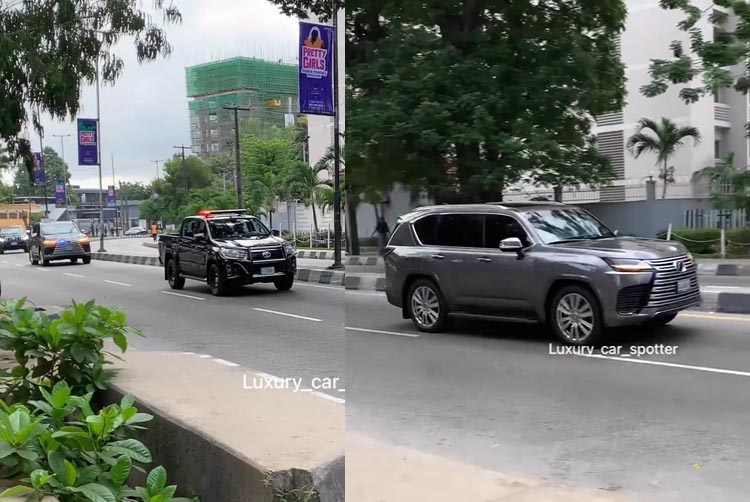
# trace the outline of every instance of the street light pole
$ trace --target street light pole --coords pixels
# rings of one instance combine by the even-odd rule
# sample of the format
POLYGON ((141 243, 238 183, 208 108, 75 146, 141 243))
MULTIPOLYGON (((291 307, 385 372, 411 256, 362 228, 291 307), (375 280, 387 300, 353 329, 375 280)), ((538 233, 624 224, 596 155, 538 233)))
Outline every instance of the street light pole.
POLYGON ((99 176, 99 223, 100 245, 98 252, 106 252, 104 245, 104 235, 103 231, 104 217, 104 198, 102 172, 101 157, 101 148, 102 144, 101 133, 100 93, 99 59, 97 56, 96 69, 96 97, 97 119, 97 160, 99 176))
POLYGON ((243 185, 240 161, 239 123, 238 113, 240 110, 247 111, 251 111, 251 109, 247 107, 241 107, 236 105, 232 106, 225 105, 223 109, 234 111, 235 147, 236 190, 237 204, 237 209, 242 209, 244 205, 243 202, 243 185))
POLYGON ((334 35, 333 46, 334 50, 333 54, 334 98, 334 241, 334 262, 332 266, 333 269, 339 269, 343 268, 341 256, 342 252, 341 240, 342 236, 341 215, 340 161, 340 117, 339 94, 339 73, 338 58, 339 45, 338 41, 339 35, 339 22, 338 18, 339 12, 339 0, 333 0, 333 29, 334 35))
POLYGON ((43 191, 45 202, 45 217, 49 216, 48 202, 47 197, 47 181, 46 168, 43 148, 43 134, 41 129, 39 130, 40 148, 40 167, 42 171, 43 180, 43 191))
POLYGON ((159 163, 162 161, 158 160, 152 160, 151 162, 155 163, 156 165, 156 179, 159 180, 160 178, 159 163))
POLYGON ((66 207, 70 207, 70 196, 68 188, 70 174, 65 160, 64 145, 64 138, 72 136, 71 134, 53 134, 54 137, 59 137, 61 146, 61 156, 63 161, 63 165, 65 169, 64 174, 65 178, 64 182, 66 190, 65 189, 66 197, 66 207))
POLYGON ((188 182, 188 178, 186 164, 185 149, 190 147, 182 146, 174 146, 175 149, 180 149, 181 153, 183 168, 183 177, 185 192, 187 192, 189 188, 188 182))

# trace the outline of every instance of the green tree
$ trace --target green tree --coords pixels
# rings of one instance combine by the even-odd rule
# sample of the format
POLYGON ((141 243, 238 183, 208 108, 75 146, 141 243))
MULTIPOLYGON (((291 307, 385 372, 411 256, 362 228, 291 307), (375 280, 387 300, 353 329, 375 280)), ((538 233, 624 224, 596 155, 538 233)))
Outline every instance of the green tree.
POLYGON ((120 196, 125 197, 129 200, 145 200, 151 197, 154 192, 151 185, 140 182, 124 182, 119 187, 120 196))
MULTIPOLYGON (((121 74, 124 64, 115 45, 125 37, 132 38, 139 62, 151 61, 171 50, 163 28, 153 21, 158 18, 131 0, 109 0, 105 2, 92 2, 88 0, 65 0, 52 2, 16 1, 0 8, 0 73, 3 77, 0 81, 0 137, 7 145, 10 153, 16 158, 22 157, 30 177, 33 165, 29 140, 19 136, 29 122, 37 131, 41 131, 40 112, 46 112, 56 119, 75 117, 79 109, 82 84, 95 82, 97 62, 100 66, 101 80, 112 85, 121 74), (27 113, 27 109, 32 110, 30 119, 27 113)), ((167 23, 181 22, 181 15, 171 2, 154 0, 153 7, 167 23)))
POLYGON ((164 177, 154 182, 152 186, 153 193, 157 194, 158 198, 150 200, 146 207, 141 209, 141 217, 149 219, 163 219, 167 221, 178 221, 191 212, 194 205, 203 205, 207 208, 213 198, 206 195, 208 190, 215 195, 222 195, 218 177, 213 172, 211 166, 196 156, 191 155, 186 157, 184 165, 181 156, 176 156, 164 163, 164 177))
POLYGON ((615 42, 627 19, 623 0, 553 2, 490 0, 404 2, 397 0, 356 0, 347 2, 347 183, 387 191, 394 182, 401 182, 417 191, 427 190, 442 200, 461 201, 498 200, 507 184, 523 181, 539 184, 562 184, 597 183, 612 177, 608 160, 598 152, 591 130, 593 116, 620 108, 624 98, 624 71, 615 42))
POLYGON ((635 132, 627 141, 627 147, 636 159, 643 153, 651 153, 657 156, 656 165, 660 167, 658 177, 663 183, 662 198, 666 198, 667 185, 674 181, 674 168, 669 165, 669 160, 684 143, 687 138, 692 138, 695 144, 701 143, 701 135, 698 129, 692 126, 678 126, 668 118, 662 118, 659 123, 643 117, 639 122, 635 132))
POLYGON ((734 165, 735 154, 731 152, 726 154, 721 163, 703 168, 693 174, 693 181, 697 182, 703 180, 708 181, 713 205, 716 209, 743 209, 750 210, 750 171, 739 169, 734 165))
POLYGON ((728 13, 736 16, 739 23, 730 23, 728 14, 711 8, 703 9, 696 6, 689 0, 660 0, 661 7, 668 10, 679 10, 685 13, 686 17, 678 23, 678 28, 688 34, 689 41, 687 49, 681 41, 673 41, 670 46, 672 57, 668 59, 652 59, 650 66, 651 82, 641 88, 641 92, 648 97, 658 96, 666 92, 671 85, 676 84, 681 86, 679 96, 687 103, 694 103, 704 96, 725 88, 733 88, 746 95, 750 87, 750 69, 746 64, 750 57, 750 9, 746 0, 714 0, 713 5, 727 9, 728 13), (702 21, 707 21, 714 29, 706 30, 697 24, 702 21), (705 40, 704 31, 713 34, 713 40, 705 40), (737 71, 737 65, 741 66, 743 70, 737 71))
POLYGON ((327 206, 328 194, 332 194, 333 189, 328 181, 321 180, 321 173, 328 172, 328 167, 325 162, 319 162, 314 166, 310 166, 303 162, 299 161, 291 164, 288 171, 286 183, 289 188, 289 192, 292 198, 298 199, 307 207, 312 206, 314 232, 318 233, 318 224, 316 212, 316 207, 323 209, 327 206))

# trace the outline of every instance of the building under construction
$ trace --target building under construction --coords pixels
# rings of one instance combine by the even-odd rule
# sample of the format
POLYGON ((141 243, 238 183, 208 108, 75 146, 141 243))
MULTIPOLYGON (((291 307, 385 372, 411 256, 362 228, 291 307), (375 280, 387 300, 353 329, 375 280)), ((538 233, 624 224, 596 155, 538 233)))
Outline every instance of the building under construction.
POLYGON ((261 134, 271 125, 281 127, 293 124, 298 113, 298 66, 244 57, 237 57, 186 68, 186 84, 189 103, 192 146, 194 153, 204 158, 224 154, 232 154, 234 150, 234 111, 222 109, 229 104, 251 109, 238 112, 244 127, 257 129, 256 134, 261 134))

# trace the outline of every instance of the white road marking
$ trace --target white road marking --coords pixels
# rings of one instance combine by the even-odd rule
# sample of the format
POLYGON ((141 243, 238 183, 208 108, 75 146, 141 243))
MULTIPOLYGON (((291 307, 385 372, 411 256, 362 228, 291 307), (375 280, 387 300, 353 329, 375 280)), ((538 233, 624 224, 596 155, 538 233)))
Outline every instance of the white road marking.
POLYGON ((195 353, 193 352, 180 352, 180 354, 185 355, 195 355, 195 353))
POLYGON ((358 332, 367 332, 372 333, 392 335, 406 337, 417 338, 421 336, 418 334, 386 331, 373 329, 350 327, 345 327, 346 330, 358 332))
POLYGON ((123 283, 114 281, 106 280, 103 281, 110 284, 118 285, 126 287, 132 287, 132 285, 130 284, 123 283))
POLYGON ((679 318, 692 318, 696 319, 717 320, 727 321, 744 322, 750 322, 750 316, 741 317, 738 315, 730 316, 722 314, 718 314, 714 312, 710 312, 706 314, 692 313, 683 312, 679 314, 679 318))
POLYGON ((7 264, 9 264, 9 262, 5 260, 2 260, 2 263, 7 264))
POLYGON ((69 276, 73 277, 82 278, 85 276, 81 275, 67 272, 63 274, 69 276))
POLYGON ((341 291, 343 292, 344 290, 342 286, 330 286, 313 284, 309 284, 302 282, 297 281, 296 283, 295 281, 295 287, 297 286, 310 287, 323 289, 327 289, 337 291, 341 291))
POLYGON ((385 292, 374 291, 360 290, 356 290, 348 289, 344 291, 346 291, 346 295, 350 295, 371 296, 380 296, 384 297, 386 296, 385 292))
POLYGON ((262 312, 289 317, 316 322, 322 322, 322 319, 320 319, 292 314, 281 312, 270 310, 259 308, 254 308, 254 310, 262 312))
POLYGON ((48 269, 40 268, 36 268, 36 270, 44 272, 50 272, 50 270, 48 269))
POLYGON ((19 264, 14 264, 15 266, 20 267, 25 267, 29 265, 19 264))
POLYGON ((220 364, 231 367, 240 367, 240 365, 220 358, 214 358, 213 361, 220 364))
POLYGON ((212 356, 211 355, 203 354, 201 355, 200 355, 197 357, 205 359, 212 358, 212 356))
POLYGON ((203 301, 206 299, 205 298, 194 296, 168 291, 161 291, 161 293, 181 297, 197 300, 203 301))
MULTIPOLYGON (((300 389, 301 392, 308 392, 315 396, 334 402, 338 404, 345 404, 345 400, 340 398, 335 397, 318 391, 314 391, 311 389, 304 388, 306 389, 300 389)), ((256 375, 267 380, 274 382, 283 381, 284 379, 267 373, 261 372, 255 372, 256 375)))
POLYGON ((342 405, 345 404, 345 400, 340 398, 335 397, 321 392, 315 391, 314 390, 311 394, 316 396, 342 405))
POLYGON ((750 377, 750 372, 698 366, 664 362, 640 359, 625 359, 618 357, 606 356, 594 354, 576 354, 577 356, 598 359, 603 359, 624 362, 668 367, 721 374, 725 374, 739 376, 750 377))

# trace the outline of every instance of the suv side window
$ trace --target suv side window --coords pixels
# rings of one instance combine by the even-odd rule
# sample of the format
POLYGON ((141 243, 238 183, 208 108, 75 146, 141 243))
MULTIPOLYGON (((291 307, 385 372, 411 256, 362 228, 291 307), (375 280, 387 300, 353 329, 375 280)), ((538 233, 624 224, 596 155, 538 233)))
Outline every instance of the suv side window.
POLYGON ((436 245, 437 243, 436 236, 439 219, 439 215, 430 215, 417 220, 414 224, 414 228, 417 235, 422 244, 427 245, 436 245))
POLYGON ((393 246, 414 246, 415 244, 409 229, 409 225, 401 223, 397 225, 388 244, 388 245, 393 246))
POLYGON ((526 232, 520 223, 515 219, 509 216, 501 215, 486 215, 485 220, 485 238, 484 247, 489 248, 497 249, 500 243, 503 239, 515 237, 520 239, 525 247, 531 245, 531 243, 526 232))
POLYGON ((460 247, 470 247, 479 248, 483 247, 483 215, 479 214, 445 214, 441 216, 437 232, 437 243, 439 246, 460 247))

